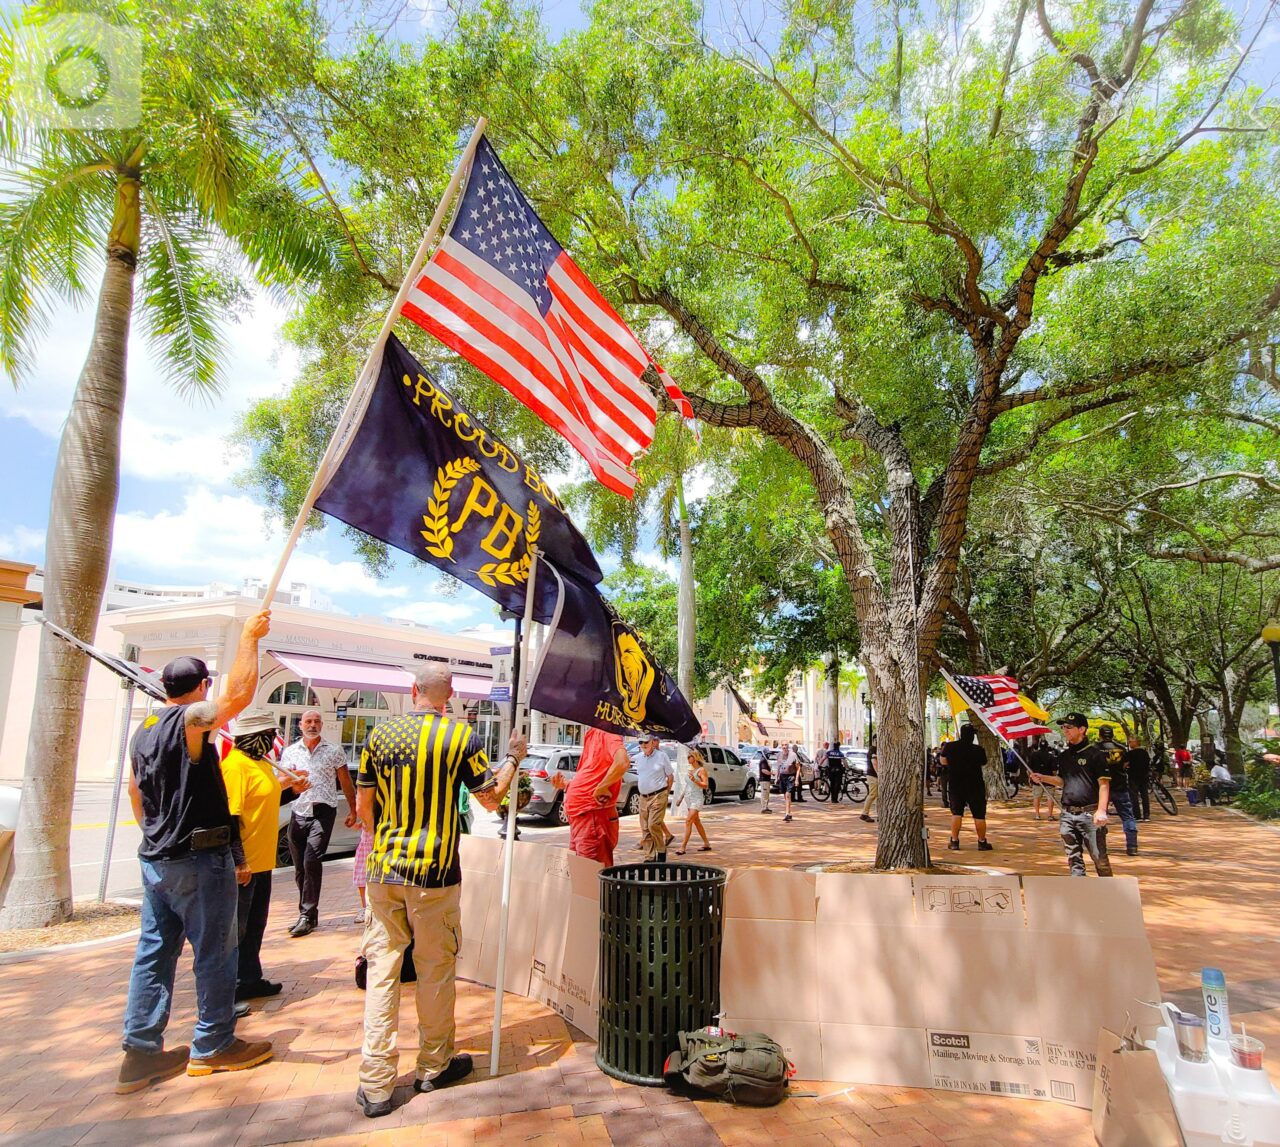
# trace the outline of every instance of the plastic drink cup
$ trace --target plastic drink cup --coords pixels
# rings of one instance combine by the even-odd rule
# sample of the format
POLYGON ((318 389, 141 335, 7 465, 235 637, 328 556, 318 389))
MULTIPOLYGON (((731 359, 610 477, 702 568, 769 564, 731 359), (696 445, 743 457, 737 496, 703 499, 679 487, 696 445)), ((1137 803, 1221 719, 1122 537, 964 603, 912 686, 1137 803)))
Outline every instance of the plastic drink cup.
POLYGON ((1230 1047, 1233 1060, 1237 1066, 1252 1070, 1261 1070, 1264 1048, 1263 1042, 1255 1037, 1245 1034, 1233 1034, 1230 1038, 1230 1047))
POLYGON ((1174 1016, 1175 1022, 1174 1029, 1180 1057, 1192 1063, 1208 1063, 1207 1036, 1205 1022, 1201 1017, 1185 1013, 1179 1012, 1174 1016))

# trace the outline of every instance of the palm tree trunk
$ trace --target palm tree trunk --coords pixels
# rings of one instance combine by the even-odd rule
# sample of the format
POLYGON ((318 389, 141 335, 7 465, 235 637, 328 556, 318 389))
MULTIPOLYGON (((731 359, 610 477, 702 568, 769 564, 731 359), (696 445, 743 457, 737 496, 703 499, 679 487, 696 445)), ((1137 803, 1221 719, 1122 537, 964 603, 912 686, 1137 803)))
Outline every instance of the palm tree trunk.
POLYGON ((682 478, 678 473, 675 479, 679 517, 680 555, 678 597, 678 653, 677 684, 687 700, 692 703, 694 699, 694 662, 696 643, 696 630, 693 551, 689 518, 683 492, 682 478))
MULTIPOLYGON (((107 577, 118 488, 121 429, 126 383, 126 362, 139 234, 139 185, 135 179, 123 179, 119 185, 92 340, 60 442, 54 477, 46 541, 43 608, 45 616, 86 641, 93 641, 107 577)), ((70 829, 88 662, 87 657, 46 630, 41 637, 36 695, 15 844, 14 873, 0 916, 0 928, 41 927, 63 922, 71 917, 70 829)))
POLYGON ((823 653, 822 722, 819 731, 819 739, 839 744, 839 685, 840 665, 838 656, 833 652, 823 653))

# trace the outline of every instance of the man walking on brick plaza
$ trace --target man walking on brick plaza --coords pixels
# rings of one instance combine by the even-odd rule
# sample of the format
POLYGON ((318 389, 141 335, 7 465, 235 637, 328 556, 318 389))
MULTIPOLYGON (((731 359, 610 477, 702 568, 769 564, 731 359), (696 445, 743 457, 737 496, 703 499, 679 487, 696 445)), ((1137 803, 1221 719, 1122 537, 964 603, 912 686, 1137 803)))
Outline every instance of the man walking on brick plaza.
POLYGON ((1138 820, 1145 821, 1150 820, 1151 757, 1135 733, 1128 738, 1128 750, 1125 755, 1126 772, 1128 779, 1133 810, 1138 820))
POLYGON ((293 802, 287 828, 287 838, 299 894, 299 917, 288 933, 295 938, 307 935, 316 928, 323 873, 322 864, 336 818, 339 785, 348 804, 347 828, 356 825, 356 798, 343 749, 322 738, 323 718, 318 710, 305 711, 300 721, 301 737, 282 753, 281 767, 295 774, 307 777, 310 787, 293 802))
POLYGON ((1111 780, 1104 754, 1088 741, 1088 720, 1082 713, 1072 712, 1058 722, 1063 729, 1066 746, 1056 757, 1057 775, 1031 773, 1031 781, 1060 788, 1060 832, 1066 852, 1071 876, 1087 876, 1082 852, 1089 851, 1099 876, 1109 877, 1113 875, 1106 842, 1107 808, 1109 802, 1111 780))
POLYGON ((569 847, 574 853, 607 866, 614 864, 614 853, 619 837, 617 802, 622 777, 630 765, 621 735, 592 727, 585 733, 580 760, 572 780, 567 782, 562 772, 556 771, 551 780, 556 789, 565 790, 563 800, 570 831, 569 847))
POLYGON ((666 862, 667 840, 665 817, 669 792, 674 780, 674 769, 668 756, 659 746, 659 736, 654 733, 642 733, 640 739, 640 751, 634 762, 638 778, 641 842, 647 861, 666 862))
POLYGON ((145 720, 131 742, 130 801, 143 837, 139 852, 143 890, 141 929, 130 977, 123 1037, 124 1058, 115 1088, 118 1094, 130 1093, 185 1070, 191 1077, 247 1069, 271 1058, 271 1041, 247 1042, 235 1036, 237 885, 249 883, 251 873, 228 802, 218 752, 209 742, 210 733, 233 719, 252 701, 258 681, 258 641, 269 629, 269 613, 263 610, 246 621, 225 691, 214 701, 208 697, 213 678, 202 660, 181 656, 164 667, 161 676, 167 698, 165 706, 145 720), (186 939, 192 944, 197 1016, 192 1046, 164 1051, 164 1033, 170 1016, 175 972, 186 939))
POLYGON ((469 1053, 455 1054, 455 969, 461 938, 458 790, 464 784, 481 807, 496 813, 527 750, 525 739, 515 732, 495 780, 483 747, 468 723, 444 716, 453 686, 449 668, 429 665, 416 670, 410 695, 413 711, 378 725, 367 739, 359 768, 357 805, 360 823, 374 837, 367 863, 367 900, 372 914, 365 931, 363 953, 368 961, 360 1083, 355 1099, 368 1118, 389 1115, 397 1075, 400 972, 406 950, 412 940, 419 1031, 414 1090, 426 1093, 465 1077, 473 1068, 469 1053))

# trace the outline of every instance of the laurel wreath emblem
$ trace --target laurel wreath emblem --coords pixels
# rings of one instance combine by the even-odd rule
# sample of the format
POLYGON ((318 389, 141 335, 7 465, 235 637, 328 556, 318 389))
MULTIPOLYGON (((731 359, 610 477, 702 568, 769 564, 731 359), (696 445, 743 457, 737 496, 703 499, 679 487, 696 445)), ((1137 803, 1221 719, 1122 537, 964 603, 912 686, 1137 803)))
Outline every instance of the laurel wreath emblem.
POLYGON ((520 559, 485 564, 475 572, 485 584, 494 587, 500 584, 511 586, 528 581, 530 565, 530 550, 538 543, 541 527, 541 515, 536 503, 531 501, 528 506, 525 534, 526 551, 520 559))
POLYGON ((427 505, 427 512, 423 518, 425 528, 421 532, 426 544, 426 551, 434 557, 452 560, 453 542, 448 519, 450 494, 459 481, 468 474, 480 470, 479 462, 469 457, 450 461, 438 470, 433 486, 432 496, 427 505))

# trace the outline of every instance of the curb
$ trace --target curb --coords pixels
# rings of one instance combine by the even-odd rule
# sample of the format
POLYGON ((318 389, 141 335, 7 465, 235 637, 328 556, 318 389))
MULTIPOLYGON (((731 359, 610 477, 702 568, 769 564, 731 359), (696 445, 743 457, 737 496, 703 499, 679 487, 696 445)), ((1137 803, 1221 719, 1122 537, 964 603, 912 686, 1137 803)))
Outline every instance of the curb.
MULTIPOLYGON (((140 933, 140 928, 136 927, 123 932, 78 942, 30 949, 7 953, 0 953, 0 966, 22 963, 31 960, 72 952, 106 946, 137 937, 140 933)), ((141 907, 143 901, 126 898, 113 898, 112 903, 141 907)))

